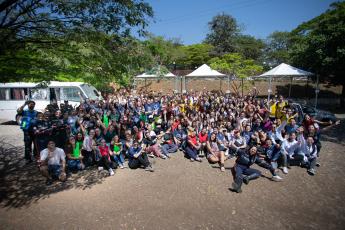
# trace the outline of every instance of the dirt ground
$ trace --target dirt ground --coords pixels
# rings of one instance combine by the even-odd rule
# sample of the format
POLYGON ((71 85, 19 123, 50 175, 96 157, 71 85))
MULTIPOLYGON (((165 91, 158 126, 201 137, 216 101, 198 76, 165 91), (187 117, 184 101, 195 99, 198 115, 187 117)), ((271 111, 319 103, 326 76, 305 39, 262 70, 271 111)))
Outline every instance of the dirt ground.
POLYGON ((92 169, 71 176, 65 184, 57 183, 47 188, 35 165, 25 166, 23 159, 22 134, 17 126, 0 125, 0 229, 170 229, 337 229, 344 229, 345 221, 345 146, 344 121, 340 126, 328 130, 323 136, 323 146, 321 154, 321 167, 317 169, 317 175, 309 176, 303 168, 292 167, 288 175, 279 174, 285 179, 281 182, 271 182, 269 172, 262 170, 264 176, 243 186, 243 194, 232 193, 228 189, 232 182, 230 168, 234 162, 230 160, 226 162, 227 172, 222 174, 219 169, 205 161, 201 163, 191 162, 183 158, 182 153, 178 153, 168 160, 155 159, 154 165, 156 172, 152 173, 141 170, 118 169, 114 177, 109 177, 92 169))

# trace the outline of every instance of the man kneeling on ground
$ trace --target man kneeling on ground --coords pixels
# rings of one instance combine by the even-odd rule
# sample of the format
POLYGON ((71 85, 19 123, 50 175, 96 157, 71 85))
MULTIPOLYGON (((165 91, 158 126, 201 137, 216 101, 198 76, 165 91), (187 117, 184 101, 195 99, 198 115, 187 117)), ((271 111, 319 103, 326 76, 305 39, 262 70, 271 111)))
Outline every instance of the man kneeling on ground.
POLYGON ((47 178, 46 184, 51 185, 53 181, 53 179, 57 179, 63 182, 66 180, 65 165, 66 167, 65 156, 66 158, 65 153, 63 149, 56 147, 55 142, 51 139, 48 143, 47 148, 46 148, 40 152, 40 160, 38 161, 40 170, 43 176, 47 178))

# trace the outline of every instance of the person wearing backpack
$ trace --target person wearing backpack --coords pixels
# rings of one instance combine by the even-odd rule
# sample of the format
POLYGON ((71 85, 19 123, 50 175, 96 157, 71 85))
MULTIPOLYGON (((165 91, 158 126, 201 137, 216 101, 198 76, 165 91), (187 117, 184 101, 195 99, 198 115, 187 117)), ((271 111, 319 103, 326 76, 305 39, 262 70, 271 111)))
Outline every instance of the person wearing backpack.
POLYGON ((32 158, 32 145, 34 142, 34 134, 32 130, 32 126, 33 122, 36 117, 38 112, 34 110, 35 106, 35 102, 30 100, 27 100, 23 105, 18 108, 17 113, 22 116, 20 127, 23 131, 24 137, 25 155, 25 159, 27 163, 31 163, 33 161, 32 158), (27 106, 27 110, 23 108, 27 106))

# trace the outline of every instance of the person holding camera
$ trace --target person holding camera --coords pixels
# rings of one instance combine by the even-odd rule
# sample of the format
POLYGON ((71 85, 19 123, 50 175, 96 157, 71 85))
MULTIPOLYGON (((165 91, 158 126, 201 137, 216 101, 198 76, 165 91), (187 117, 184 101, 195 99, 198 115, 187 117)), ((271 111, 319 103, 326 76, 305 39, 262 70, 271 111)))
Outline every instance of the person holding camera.
POLYGON ((27 100, 23 105, 18 108, 17 113, 22 116, 20 127, 23 131, 24 137, 25 155, 25 159, 27 163, 31 163, 32 161, 32 145, 34 142, 34 134, 32 130, 32 128, 33 122, 36 117, 38 112, 34 110, 35 106, 35 102, 30 100, 27 100), (27 105, 27 109, 23 109, 26 107, 27 105))

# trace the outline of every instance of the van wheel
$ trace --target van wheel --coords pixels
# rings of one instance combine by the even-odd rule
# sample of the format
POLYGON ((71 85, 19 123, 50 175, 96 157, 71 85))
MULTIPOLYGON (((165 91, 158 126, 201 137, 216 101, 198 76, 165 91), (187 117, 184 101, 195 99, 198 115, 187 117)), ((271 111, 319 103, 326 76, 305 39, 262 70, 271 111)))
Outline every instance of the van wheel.
POLYGON ((15 119, 17 124, 20 125, 22 118, 22 116, 20 115, 16 115, 15 119))

